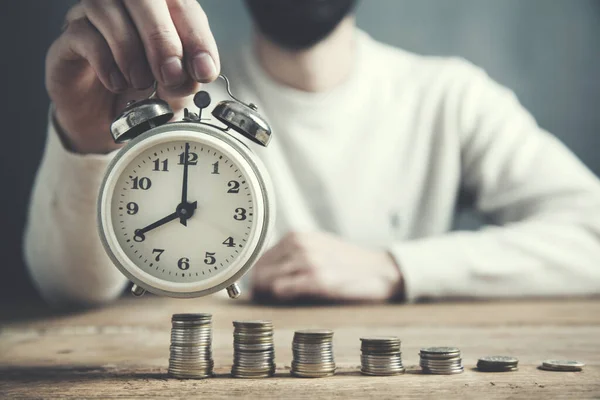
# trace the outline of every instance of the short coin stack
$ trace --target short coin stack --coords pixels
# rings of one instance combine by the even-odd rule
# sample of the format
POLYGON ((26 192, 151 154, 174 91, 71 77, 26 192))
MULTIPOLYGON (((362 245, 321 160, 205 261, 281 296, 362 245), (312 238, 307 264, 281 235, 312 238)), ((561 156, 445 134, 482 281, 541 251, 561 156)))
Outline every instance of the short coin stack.
POLYGON ((293 360, 291 366, 291 374, 298 377, 314 378, 323 377, 334 375, 336 368, 333 352, 333 331, 329 330, 301 330, 295 332, 292 345, 293 355, 293 360))
POLYGON ((516 371, 518 368, 518 359, 514 357, 504 356, 486 356, 488 357, 483 357, 478 360, 477 365, 478 370, 484 372, 503 372, 516 371))
POLYGON ((548 360, 543 362, 539 369, 550 371, 571 372, 577 372, 582 370, 585 364, 581 362, 572 360, 548 360))
POLYGON ((399 338, 394 336, 388 337, 369 337, 361 338, 361 373, 366 375, 383 376, 395 375, 406 372, 401 359, 401 342, 399 338))
POLYGON ((420 350, 420 365, 424 373, 435 374, 458 374, 464 371, 462 364, 461 354, 459 349, 454 347, 432 347, 428 348, 424 348, 420 350))
POLYGON ((275 372, 273 332, 273 326, 271 321, 234 321, 234 360, 231 372, 233 377, 242 378, 264 378, 272 376, 275 372))
POLYGON ((212 318, 211 314, 173 314, 172 319, 171 342, 170 351, 169 366, 168 371, 171 376, 184 379, 195 378, 206 378, 212 376, 214 363, 212 357, 211 345, 212 341, 212 318))

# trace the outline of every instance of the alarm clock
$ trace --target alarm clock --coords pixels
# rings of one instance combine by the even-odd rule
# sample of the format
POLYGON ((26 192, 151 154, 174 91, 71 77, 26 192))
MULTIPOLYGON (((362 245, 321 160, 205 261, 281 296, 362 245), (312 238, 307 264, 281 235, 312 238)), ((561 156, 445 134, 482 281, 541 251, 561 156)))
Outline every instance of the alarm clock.
POLYGON ((246 104, 232 95, 227 77, 219 75, 225 82, 230 99, 219 102, 212 110, 212 118, 202 118, 202 112, 211 105, 209 92, 201 91, 194 96, 194 103, 199 109, 197 113, 185 109, 183 120, 170 122, 174 114, 168 104, 156 96, 156 83, 151 97, 140 101, 131 101, 111 125, 111 134, 117 143, 128 142, 116 155, 109 165, 100 189, 97 211, 100 238, 112 262, 133 283, 132 293, 139 296, 147 291, 164 296, 186 298, 203 296, 225 289, 231 298, 239 297, 240 289, 236 282, 251 268, 263 251, 273 224, 274 204, 269 176, 265 168, 254 152, 240 138, 246 138, 261 146, 267 146, 271 138, 271 129, 254 104, 246 104))

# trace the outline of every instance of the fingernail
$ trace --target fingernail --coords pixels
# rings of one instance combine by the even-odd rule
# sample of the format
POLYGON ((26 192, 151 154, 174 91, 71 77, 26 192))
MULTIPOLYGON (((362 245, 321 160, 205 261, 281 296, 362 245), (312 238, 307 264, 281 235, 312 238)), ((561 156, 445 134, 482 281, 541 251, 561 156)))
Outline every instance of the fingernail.
POLYGON ((149 68, 146 63, 137 63, 139 64, 132 66, 130 78, 132 84, 135 89, 146 89, 152 85, 154 80, 153 76, 149 68))
POLYGON ((127 87, 127 83, 120 71, 116 70, 115 70, 111 72, 110 77, 110 82, 113 90, 118 91, 122 91, 126 89, 127 87))
POLYGON ((161 71, 163 82, 168 86, 172 87, 176 87, 181 85, 185 82, 185 77, 182 63, 180 59, 176 57, 171 57, 164 62, 161 67, 161 71))
POLYGON ((192 60, 192 66, 195 79, 200 82, 205 82, 209 81, 214 78, 217 74, 217 70, 216 65, 212 57, 206 52, 201 52, 195 56, 192 60))

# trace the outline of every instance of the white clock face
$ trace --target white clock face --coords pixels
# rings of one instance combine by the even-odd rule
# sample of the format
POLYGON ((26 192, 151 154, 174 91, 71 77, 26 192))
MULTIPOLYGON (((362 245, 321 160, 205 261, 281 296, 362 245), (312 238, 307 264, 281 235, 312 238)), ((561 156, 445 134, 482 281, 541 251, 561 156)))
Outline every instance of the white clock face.
POLYGON ((257 187, 257 179, 241 157, 235 157, 235 153, 205 139, 201 140, 189 135, 183 139, 173 140, 157 140, 132 157, 120 163, 118 176, 114 180, 110 202, 110 219, 113 240, 118 243, 120 257, 129 258, 122 264, 135 265, 142 273, 132 272, 143 280, 146 275, 153 277, 154 282, 166 281, 174 286, 219 280, 219 276, 230 277, 235 271, 227 271, 234 266, 239 269, 240 265, 256 247, 256 237, 262 226, 264 216, 262 198, 257 187))

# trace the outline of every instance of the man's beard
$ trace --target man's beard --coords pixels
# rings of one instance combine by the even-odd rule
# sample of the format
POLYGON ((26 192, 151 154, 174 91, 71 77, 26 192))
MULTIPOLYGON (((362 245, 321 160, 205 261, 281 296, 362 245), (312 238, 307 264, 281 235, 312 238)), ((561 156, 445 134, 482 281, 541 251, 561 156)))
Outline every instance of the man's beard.
POLYGON ((353 11, 357 0, 244 0, 259 30, 265 37, 281 47, 295 51, 310 48, 328 36, 346 16, 353 11))

